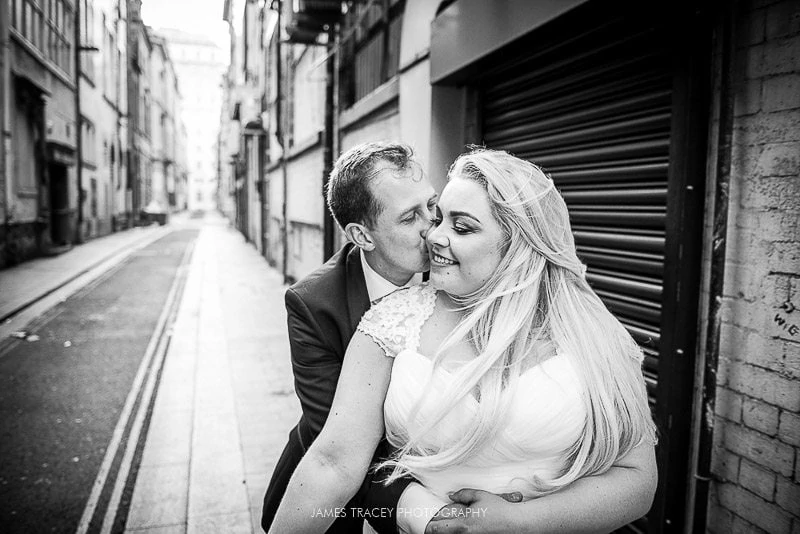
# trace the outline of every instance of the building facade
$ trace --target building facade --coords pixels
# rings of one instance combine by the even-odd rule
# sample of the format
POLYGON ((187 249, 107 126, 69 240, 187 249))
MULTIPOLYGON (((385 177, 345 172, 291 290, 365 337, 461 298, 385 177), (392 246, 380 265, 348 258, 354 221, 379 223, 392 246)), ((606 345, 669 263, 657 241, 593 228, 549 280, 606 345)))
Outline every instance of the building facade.
POLYGON ((35 0, 16 0, 3 3, 2 31, 3 35, 3 169, 2 173, 3 191, 0 266, 11 265, 37 255, 56 251, 76 241, 77 215, 79 201, 76 170, 78 139, 77 129, 75 16, 77 8, 72 0, 60 0, 46 3, 35 0))
POLYGON ((216 127, 208 127, 219 123, 219 113, 222 103, 222 77, 225 71, 224 52, 212 41, 205 37, 169 29, 159 29, 158 34, 165 40, 179 83, 182 100, 181 118, 186 128, 187 166, 187 204, 190 211, 204 211, 217 209, 217 153, 218 131, 216 127))
POLYGON ((186 129, 180 122, 180 96, 175 70, 163 42, 153 42, 140 17, 140 0, 16 0, 4 3, 0 15, 0 64, 2 143, 0 154, 0 216, 0 268, 40 255, 60 253, 85 240, 148 221, 142 210, 157 196, 171 209, 186 203, 186 129))
POLYGON ((263 216, 263 171, 267 155, 268 140, 264 126, 266 85, 265 36, 271 17, 270 11, 252 2, 238 2, 230 0, 224 3, 223 19, 228 23, 231 37, 230 46, 230 63, 224 78, 224 104, 221 119, 219 143, 219 182, 226 185, 220 188, 220 202, 226 202, 234 225, 263 253, 265 240, 263 231, 266 226, 263 216))
POLYGON ((128 80, 127 87, 129 108, 128 155, 128 185, 130 192, 131 224, 137 224, 145 220, 144 210, 152 199, 152 176, 153 168, 151 146, 153 111, 152 113, 153 100, 151 88, 151 56, 153 49, 150 33, 141 18, 141 0, 128 0, 129 10, 128 35, 128 80))
POLYGON ((81 47, 80 56, 81 157, 78 169, 78 181, 82 199, 78 220, 81 240, 107 234, 121 227, 128 218, 125 202, 124 186, 127 173, 124 156, 127 143, 127 99, 126 95, 127 71, 123 66, 127 53, 126 4, 110 0, 80 0, 81 47))
POLYGON ((267 76, 261 87, 264 170, 254 176, 247 165, 237 166, 249 149, 240 144, 230 160, 239 184, 251 183, 264 192, 260 205, 237 203, 237 218, 259 217, 264 226, 256 234, 248 223, 239 228, 289 281, 300 278, 321 264, 342 241, 326 218, 323 194, 330 158, 362 141, 386 139, 410 143, 436 187, 443 187, 449 165, 470 143, 505 150, 543 166, 568 203, 578 249, 592 286, 645 350, 645 376, 659 432, 659 489, 650 514, 629 529, 653 532, 796 532, 800 525, 800 339, 797 285, 800 274, 798 237, 800 126, 800 3, 796 0, 743 0, 722 5, 684 2, 647 5, 581 0, 558 2, 455 0, 388 0, 373 2, 273 2, 260 7, 277 21, 264 35, 261 54, 267 76))
POLYGON ((153 104, 151 109, 153 160, 153 194, 148 203, 150 213, 162 213, 186 209, 187 172, 185 159, 179 156, 181 148, 186 146, 186 130, 183 124, 182 103, 182 95, 179 89, 178 78, 168 50, 168 43, 160 34, 151 32, 153 45, 153 55, 151 63, 151 72, 153 104))

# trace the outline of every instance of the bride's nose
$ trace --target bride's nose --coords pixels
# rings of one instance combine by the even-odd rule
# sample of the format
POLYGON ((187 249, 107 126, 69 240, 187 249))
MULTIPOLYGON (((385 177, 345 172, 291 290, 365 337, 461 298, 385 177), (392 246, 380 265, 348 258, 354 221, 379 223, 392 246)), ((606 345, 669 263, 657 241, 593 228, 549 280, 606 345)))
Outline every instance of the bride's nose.
POLYGON ((439 226, 432 225, 430 229, 427 234, 426 240, 429 245, 435 245, 439 247, 449 247, 449 240, 445 234, 442 225, 437 225, 439 226))

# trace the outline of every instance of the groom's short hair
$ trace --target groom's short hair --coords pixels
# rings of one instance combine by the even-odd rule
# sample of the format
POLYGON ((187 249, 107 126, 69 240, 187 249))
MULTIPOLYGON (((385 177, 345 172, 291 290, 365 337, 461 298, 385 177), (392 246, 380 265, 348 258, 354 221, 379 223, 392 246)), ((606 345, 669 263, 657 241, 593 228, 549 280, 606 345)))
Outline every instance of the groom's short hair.
POLYGON ((355 146, 344 153, 338 158, 330 175, 327 190, 327 202, 331 214, 342 229, 351 223, 359 223, 372 226, 384 208, 379 199, 375 198, 369 185, 377 174, 377 167, 380 162, 386 162, 395 166, 398 171, 408 170, 415 164, 411 147, 402 143, 386 142, 369 142, 355 146))

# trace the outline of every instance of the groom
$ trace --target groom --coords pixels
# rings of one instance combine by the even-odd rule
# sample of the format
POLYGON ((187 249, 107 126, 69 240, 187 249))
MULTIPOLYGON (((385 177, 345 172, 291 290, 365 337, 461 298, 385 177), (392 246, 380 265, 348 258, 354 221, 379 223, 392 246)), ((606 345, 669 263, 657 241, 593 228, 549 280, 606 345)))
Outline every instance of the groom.
MULTIPOLYGON (((288 289, 285 295, 295 388, 302 407, 302 418, 293 430, 274 471, 264 499, 261 528, 269 529, 292 474, 306 451, 323 427, 332 403, 346 348, 362 316, 373 302, 402 287, 422 281, 421 273, 428 270, 428 253, 425 241, 437 195, 408 146, 396 143, 374 142, 355 146, 338 159, 330 176, 327 205, 350 241, 324 265, 288 289)), ((360 532, 364 517, 380 532, 397 532, 394 516, 400 497, 410 481, 401 480, 387 487, 376 481, 377 475, 369 475, 358 494, 348 506, 349 513, 335 521, 328 532, 339 533, 360 532)), ((382 444, 377 453, 384 457, 388 455, 387 444, 382 444)))

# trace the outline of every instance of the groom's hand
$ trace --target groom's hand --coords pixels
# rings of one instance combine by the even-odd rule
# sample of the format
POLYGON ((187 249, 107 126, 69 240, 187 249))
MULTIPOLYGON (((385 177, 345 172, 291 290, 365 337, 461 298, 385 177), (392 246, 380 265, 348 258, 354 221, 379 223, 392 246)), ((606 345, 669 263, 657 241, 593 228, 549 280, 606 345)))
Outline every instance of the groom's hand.
POLYGON ((511 503, 517 503, 522 501, 522 495, 518 492, 497 495, 485 491, 470 489, 463 489, 449 495, 453 503, 442 508, 431 520, 426 527, 425 534, 499 533, 508 531, 508 526, 504 520, 509 515, 505 509, 511 503), (487 516, 491 516, 490 520, 486 520, 487 516))

